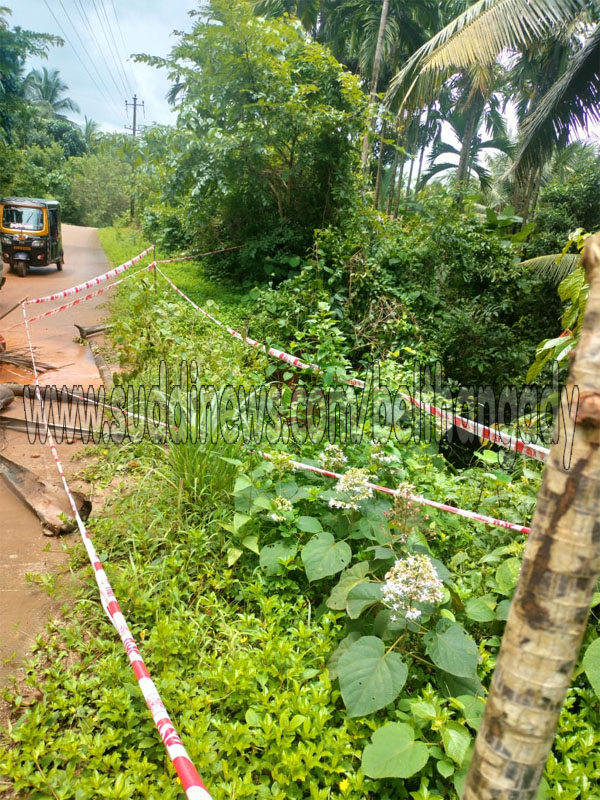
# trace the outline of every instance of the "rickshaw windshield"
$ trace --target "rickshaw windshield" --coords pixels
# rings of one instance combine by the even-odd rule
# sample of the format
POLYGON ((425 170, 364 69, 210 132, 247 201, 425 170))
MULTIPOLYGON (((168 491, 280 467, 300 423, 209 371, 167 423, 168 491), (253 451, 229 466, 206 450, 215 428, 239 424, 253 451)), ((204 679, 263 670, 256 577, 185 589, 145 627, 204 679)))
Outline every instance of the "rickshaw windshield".
POLYGON ((40 208, 34 208, 26 206, 9 205, 5 205, 3 209, 2 220, 2 227, 7 228, 12 228, 18 230, 38 231, 44 229, 43 210, 40 208))

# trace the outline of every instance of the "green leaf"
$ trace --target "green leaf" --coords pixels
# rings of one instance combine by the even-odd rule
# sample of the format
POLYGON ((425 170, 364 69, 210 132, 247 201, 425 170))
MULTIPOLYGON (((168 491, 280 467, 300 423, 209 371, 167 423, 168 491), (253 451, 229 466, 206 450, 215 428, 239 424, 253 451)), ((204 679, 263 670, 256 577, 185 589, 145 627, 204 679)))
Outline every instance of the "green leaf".
POLYGON ((503 621, 507 621, 511 602, 508 598, 499 603, 495 611, 496 619, 503 621))
POLYGON ((253 553, 259 554, 258 538, 255 534, 244 538, 242 543, 246 548, 250 549, 253 553))
POLYGON ((297 521, 296 524, 299 530, 310 533, 318 533, 323 530, 322 526, 320 522, 317 518, 309 516, 300 516, 297 521))
POLYGON ((261 494, 254 498, 253 507, 262 509, 268 511, 273 511, 274 509, 273 503, 269 496, 265 494, 261 494))
POLYGON ((462 766, 471 741, 471 735, 466 727, 457 722, 446 722, 442 728, 442 741, 446 754, 460 767, 462 766))
POLYGON ((345 542, 337 542, 331 533, 321 532, 312 537, 302 551, 302 559, 307 576, 310 582, 336 574, 346 567, 352 557, 351 547, 345 542))
POLYGON ((455 770, 454 765, 449 761, 443 760, 437 762, 436 766, 438 771, 442 776, 446 778, 453 774, 455 770))
POLYGON ((489 622, 494 620, 495 616, 494 612, 486 602, 481 598, 471 598, 466 604, 465 609, 466 615, 471 619, 480 622, 489 622))
POLYGON ((357 631, 353 631, 341 641, 339 645, 332 655, 327 663, 327 667, 331 680, 335 680, 339 677, 338 672, 338 665, 341 657, 355 641, 361 638, 361 634, 357 631))
POLYGON ((351 619, 357 619, 365 609, 381 601, 382 599, 382 584, 373 582, 362 581, 347 593, 346 611, 351 619))
POLYGON ((463 677, 476 677, 476 671, 478 659, 478 650, 475 642, 458 623, 445 619, 439 619, 435 631, 429 631, 424 638, 426 651, 436 666, 452 675, 463 677))
POLYGON ((511 596, 517 583, 521 564, 520 559, 514 557, 506 560, 500 565, 495 574, 495 578, 499 591, 503 594, 511 596))
POLYGON ((340 658, 338 668, 340 686, 343 699, 350 717, 364 716, 384 707, 395 700, 404 685, 408 674, 408 668, 397 653, 387 652, 381 639, 373 636, 364 636, 352 644, 340 658))
POLYGON ((272 544, 263 547, 260 552, 260 565, 267 575, 273 575, 281 573, 283 569, 281 562, 289 559, 295 556, 297 552, 297 544, 281 540, 272 544))
POLYGON ((239 493, 245 490, 253 485, 249 477, 245 475, 240 475, 237 479, 234 488, 234 495, 239 493))
POLYGON ((467 725, 476 731, 479 729, 484 710, 485 710, 485 703, 480 698, 469 695, 462 695, 456 698, 456 699, 463 704, 464 708, 462 712, 467 725))
POLYGON ((600 637, 591 643, 587 649, 584 655, 582 664, 586 675, 596 695, 600 697, 600 637))
POLYGON ((363 581, 370 568, 369 562, 361 562, 356 564, 342 573, 338 582, 332 591, 326 602, 327 607, 334 610, 345 610, 348 593, 356 586, 363 581))
POLYGON ((429 758, 429 752, 426 744, 414 741, 414 731, 408 724, 391 722, 376 730, 372 738, 372 743, 365 748, 362 759, 362 770, 369 777, 377 779, 382 778, 397 778, 406 779, 418 773, 426 764, 429 758))
POLYGON ((236 512, 234 515, 234 519, 233 526, 236 532, 248 522, 253 518, 243 513, 236 512))
POLYGON ((243 551, 237 548, 233 547, 228 549, 227 554, 227 565, 230 567, 234 565, 241 556, 243 551))

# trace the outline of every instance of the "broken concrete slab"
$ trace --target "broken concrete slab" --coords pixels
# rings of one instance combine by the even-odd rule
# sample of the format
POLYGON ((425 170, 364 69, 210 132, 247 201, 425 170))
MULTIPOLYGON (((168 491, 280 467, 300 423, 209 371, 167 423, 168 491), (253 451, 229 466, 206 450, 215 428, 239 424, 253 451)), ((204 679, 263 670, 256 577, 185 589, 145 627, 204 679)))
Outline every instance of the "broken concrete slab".
MULTIPOLYGON (((68 533, 76 529, 76 524, 70 504, 62 484, 47 484, 31 471, 0 454, 0 474, 11 491, 25 503, 36 515, 42 523, 45 533, 52 535, 68 533)), ((73 491, 73 496, 79 515, 83 520, 87 519, 91 511, 91 502, 81 493, 73 491)))

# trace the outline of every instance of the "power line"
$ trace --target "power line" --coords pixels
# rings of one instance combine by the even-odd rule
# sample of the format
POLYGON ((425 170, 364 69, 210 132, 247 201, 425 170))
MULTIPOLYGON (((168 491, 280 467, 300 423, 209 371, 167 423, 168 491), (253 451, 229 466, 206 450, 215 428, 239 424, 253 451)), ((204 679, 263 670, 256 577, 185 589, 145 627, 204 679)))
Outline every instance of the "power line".
POLYGON ((52 9, 47 0, 43 1, 50 12, 58 27, 67 42, 72 49, 78 59, 86 72, 101 95, 103 94, 93 75, 90 72, 71 41, 65 31, 52 9))
MULTIPOLYGON (((83 52, 88 54, 88 56, 90 63, 96 72, 105 91, 104 96, 104 100, 108 99, 108 102, 112 104, 117 113, 120 113, 120 110, 110 94, 108 88, 105 83, 100 71, 93 60, 92 60, 85 43, 84 43, 78 30, 72 20, 62 0, 58 0, 61 6, 83 49, 83 52)), ((100 88, 97 83, 97 88, 100 88)))
POLYGON ((125 62, 127 66, 128 71, 132 79, 133 83, 135 83, 135 77, 129 61, 128 49, 125 42, 119 18, 116 9, 115 0, 111 0, 111 3, 120 38, 123 48, 123 53, 126 57, 125 62))
POLYGON ((119 50, 115 36, 105 7, 104 0, 98 0, 106 21, 108 30, 110 34, 114 47, 114 51, 117 57, 118 55, 117 62, 124 80, 124 85, 129 94, 131 94, 131 86, 123 66, 123 61, 119 54, 119 50))
POLYGON ((96 13, 97 19, 101 29, 108 48, 109 53, 113 64, 116 68, 116 73, 120 81, 126 96, 128 93, 128 89, 119 71, 119 63, 109 40, 106 30, 106 26, 104 22, 96 0, 91 0, 96 13))
POLYGON ((104 54, 104 51, 97 38, 81 0, 76 0, 77 4, 77 10, 93 40, 99 54, 103 61, 109 75, 116 89, 118 94, 121 94, 121 89, 118 85, 115 79, 112 71, 104 54))

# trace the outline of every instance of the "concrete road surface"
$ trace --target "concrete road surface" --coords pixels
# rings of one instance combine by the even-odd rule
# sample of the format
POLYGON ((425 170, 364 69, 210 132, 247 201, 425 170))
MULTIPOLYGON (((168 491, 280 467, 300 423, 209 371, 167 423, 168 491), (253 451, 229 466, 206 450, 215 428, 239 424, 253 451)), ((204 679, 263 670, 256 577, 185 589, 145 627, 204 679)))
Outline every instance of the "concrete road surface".
MULTIPOLYGON (((44 573, 64 569, 67 558, 58 539, 44 537, 39 520, 8 489, 0 477, 0 687, 15 672, 48 619, 57 612, 61 602, 61 597, 50 596, 26 579, 26 573, 44 573)), ((42 374, 42 385, 101 385, 99 374, 89 348, 73 341, 78 334, 72 322, 90 325, 101 321, 104 312, 100 308, 110 294, 104 295, 68 310, 31 324, 31 331, 37 357, 56 366, 56 370, 42 374)), ((109 268, 95 229, 64 225, 63 229, 65 260, 64 271, 58 272, 55 266, 33 270, 24 279, 8 273, 6 284, 0 292, 0 314, 26 295, 30 298, 47 295, 80 283, 105 272, 109 268)), ((0 436, 0 452, 38 474, 45 481, 56 481, 58 476, 48 445, 39 443, 30 444, 23 433, 10 432, 0 436)), ((6 340, 8 349, 25 346, 27 342, 20 309, 0 321, 0 332, 6 340)), ((3 365, 0 369, 0 382, 32 383, 31 373, 3 365)), ((64 445, 58 449, 67 474, 77 470, 69 463, 77 445, 64 445)), ((5 415, 23 417, 22 400, 18 399, 4 411, 5 415)), ((28 315, 32 316, 61 304, 59 302, 28 306, 28 315)), ((74 542, 79 534, 71 534, 62 541, 74 542)))

